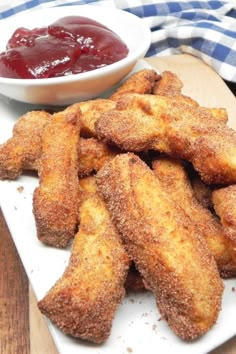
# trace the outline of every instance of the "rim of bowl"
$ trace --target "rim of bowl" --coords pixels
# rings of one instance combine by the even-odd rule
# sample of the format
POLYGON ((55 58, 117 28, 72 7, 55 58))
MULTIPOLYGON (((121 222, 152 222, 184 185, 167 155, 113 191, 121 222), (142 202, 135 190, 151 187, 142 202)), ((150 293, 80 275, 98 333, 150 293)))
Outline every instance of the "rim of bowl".
MULTIPOLYGON (((49 78, 29 79, 12 78, 0 77, 0 84, 14 84, 19 86, 23 86, 27 85, 36 86, 55 84, 61 84, 69 82, 74 82, 80 80, 87 80, 92 79, 95 74, 97 79, 107 73, 117 71, 124 67, 136 62, 144 56, 148 49, 151 43, 151 33, 150 29, 146 23, 142 21, 142 19, 137 16, 133 14, 120 9, 106 7, 111 11, 122 13, 127 17, 132 17, 139 21, 140 19, 140 26, 144 34, 145 40, 142 44, 135 49, 132 53, 128 53, 127 57, 124 58, 116 62, 103 67, 82 73, 74 74, 63 76, 49 78)), ((105 8, 103 6, 89 5, 76 5, 72 6, 61 6, 49 8, 41 9, 34 9, 31 13, 51 11, 57 9, 71 9, 77 7, 90 8, 92 7, 101 10, 105 8)), ((89 13, 85 16, 89 18, 89 13)), ((16 15, 24 15, 20 13, 16 15)))

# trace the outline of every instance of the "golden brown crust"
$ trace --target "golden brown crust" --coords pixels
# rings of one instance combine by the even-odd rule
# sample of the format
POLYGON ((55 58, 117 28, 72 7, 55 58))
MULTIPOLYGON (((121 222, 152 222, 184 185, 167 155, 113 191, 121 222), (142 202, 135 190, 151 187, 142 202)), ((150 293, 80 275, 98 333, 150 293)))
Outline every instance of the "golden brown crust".
POLYGON ((74 240, 69 264, 63 275, 46 295, 38 304, 41 311, 64 332, 73 336, 97 343, 103 343, 108 337, 111 330, 113 317, 125 293, 124 284, 129 266, 129 258, 123 247, 116 229, 111 221, 110 216, 102 199, 94 190, 96 190, 95 184, 93 178, 89 177, 84 179, 81 184, 85 195, 80 207, 80 213, 81 219, 80 228, 74 240))
POLYGON ((127 151, 144 151, 152 148, 156 142, 160 142, 158 147, 161 151, 161 146, 160 137, 164 134, 162 127, 156 123, 156 117, 154 117, 152 108, 147 95, 127 94, 119 99, 115 108, 101 115, 101 116, 95 124, 95 128, 97 132, 98 137, 106 142, 117 146, 127 151))
POLYGON ((167 70, 162 72, 160 79, 156 81, 154 86, 153 89, 153 93, 154 95, 173 96, 178 96, 182 94, 183 83, 182 82, 176 74, 170 71, 167 70))
POLYGON ((34 191, 33 200, 33 208, 36 224, 38 238, 45 243, 57 247, 65 247, 74 236, 78 219, 78 194, 79 190, 78 173, 78 157, 79 135, 79 125, 78 112, 75 113, 62 111, 53 115, 43 134, 42 145, 42 155, 39 164, 39 187, 34 191))
POLYGON ((153 90, 153 94, 156 95, 163 96, 176 97, 180 97, 181 101, 186 104, 188 105, 199 106, 199 105, 195 100, 188 96, 182 94, 183 83, 182 82, 176 74, 172 72, 167 70, 162 73, 160 78, 155 84, 153 90))
POLYGON ((121 95, 129 93, 133 93, 146 94, 152 93, 154 87, 157 81, 159 81, 161 77, 160 76, 155 70, 151 69, 143 69, 133 74, 124 81, 109 98, 110 99, 116 101, 121 95))
POLYGON ((227 124, 228 120, 228 114, 226 109, 224 108, 209 108, 209 110, 215 120, 221 123, 226 124, 227 124))
MULTIPOLYGON (((24 120, 21 120, 21 127, 23 131, 16 134, 4 144, 0 146, 0 179, 15 179, 21 174, 23 170, 33 170, 38 171, 40 158, 42 153, 42 138, 44 130, 50 119, 50 115, 43 116, 35 111, 30 113, 24 120)), ((114 147, 110 147, 106 144, 94 138, 79 138, 79 164, 78 169, 79 177, 84 177, 94 172, 96 172, 102 167, 104 163, 108 161, 116 155, 120 150, 114 147)))
POLYGON ((196 199, 189 179, 183 165, 180 161, 165 157, 157 159, 153 162, 153 168, 154 172, 166 193, 172 198, 175 204, 182 208, 191 221, 206 240, 209 249, 216 261, 221 276, 225 278, 231 277, 236 275, 235 246, 223 231, 222 226, 209 210, 203 207, 196 199))
POLYGON ((98 172, 97 179, 99 190, 103 195, 117 227, 121 234, 127 250, 149 287, 154 293, 161 314, 167 321, 175 333, 182 338, 188 340, 196 338, 205 333, 216 321, 220 310, 223 287, 214 259, 209 252, 204 239, 199 234, 179 208, 174 208, 173 203, 163 191, 154 174, 135 154, 127 153, 118 156, 108 163, 98 172))
MULTIPOLYGON (((179 97, 184 104, 195 106, 199 106, 199 104, 192 98, 183 94, 182 92, 183 84, 182 82, 177 75, 172 72, 168 71, 164 71, 161 75, 161 76, 160 80, 156 81, 156 82, 153 89, 153 94, 156 95, 174 97, 179 97)), ((216 120, 226 124, 228 120, 228 115, 226 109, 222 108, 206 108, 204 109, 209 111, 209 112, 216 120)))
POLYGON ((108 161, 115 157, 119 150, 116 148, 110 147, 106 144, 94 138, 87 138, 89 139, 80 138, 79 147, 80 145, 79 154, 79 177, 84 177, 94 172, 96 172, 108 161))
POLYGON ((98 99, 81 102, 76 105, 80 108, 82 112, 81 120, 81 136, 86 138, 91 137, 97 137, 95 128, 95 124, 101 114, 111 109, 115 108, 116 103, 115 102, 118 98, 124 94, 131 93, 141 93, 139 94, 151 93, 155 83, 160 77, 155 70, 151 69, 144 69, 135 73, 125 80, 108 99, 98 98, 98 99))
POLYGON ((115 109, 110 110, 102 115, 95 124, 98 137, 123 149, 129 151, 140 151, 152 149, 167 153, 167 154, 190 161, 206 183, 232 183, 236 182, 236 162, 233 160, 236 155, 236 132, 231 129, 221 122, 216 122, 209 109, 196 106, 186 105, 180 96, 176 97, 169 97, 153 95, 149 95, 127 94, 118 101, 115 109))
POLYGON ((99 99, 92 100, 81 102, 78 105, 82 113, 81 117, 80 118, 81 130, 80 134, 81 136, 86 138, 91 137, 97 137, 97 135, 94 127, 95 123, 102 113, 103 113, 115 107, 115 102, 111 101, 113 100, 99 98, 99 99))
POLYGON ((213 191, 212 196, 212 197, 214 208, 216 212, 220 218, 223 228, 226 234, 230 237, 233 242, 235 247, 236 247, 236 185, 231 185, 226 187, 217 189, 213 191))
POLYGON ((42 135, 45 128, 49 122, 51 115, 44 111, 33 111, 25 114, 19 118, 13 129, 13 136, 6 142, 0 146, 0 179, 15 179, 20 175, 23 169, 35 169, 38 167, 36 162, 39 158, 41 154, 42 141, 42 135))

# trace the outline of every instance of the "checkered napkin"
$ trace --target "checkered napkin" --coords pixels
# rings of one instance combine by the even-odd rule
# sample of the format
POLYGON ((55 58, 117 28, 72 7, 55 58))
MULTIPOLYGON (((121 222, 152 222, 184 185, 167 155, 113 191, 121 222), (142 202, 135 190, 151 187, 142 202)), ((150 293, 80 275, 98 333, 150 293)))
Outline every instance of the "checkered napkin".
POLYGON ((26 11, 35 8, 42 8, 56 6, 90 4, 94 4, 102 6, 111 6, 128 11, 142 18, 149 26, 152 32, 152 43, 147 53, 147 56, 166 55, 182 53, 188 53, 200 58, 205 62, 214 68, 223 79, 236 83, 236 0, 221 1, 211 0, 192 1, 184 0, 180 1, 174 0, 170 1, 156 0, 78 0, 54 0, 30 0, 26 1, 18 0, 12 1, 0 0, 0 20, 22 11, 26 11))

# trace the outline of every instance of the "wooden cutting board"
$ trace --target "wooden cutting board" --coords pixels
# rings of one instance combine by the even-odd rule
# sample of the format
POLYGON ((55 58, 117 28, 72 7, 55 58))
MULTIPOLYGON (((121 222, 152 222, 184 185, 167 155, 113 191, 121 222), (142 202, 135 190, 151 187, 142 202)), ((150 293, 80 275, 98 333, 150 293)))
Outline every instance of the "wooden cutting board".
MULTIPOLYGON (((0 252, 0 268, 2 273, 0 285, 0 298, 1 304, 8 304, 7 308, 8 310, 7 315, 1 316, 0 337, 0 353, 8 353, 41 354, 58 354, 50 334, 45 320, 38 310, 35 297, 31 288, 27 289, 27 279, 23 269, 20 263, 12 242, 9 242, 10 234, 0 214, 0 241, 4 248, 4 252, 0 252), (9 343, 6 343, 6 330, 10 332, 14 327, 14 335, 9 336, 9 343), (7 282, 9 278, 14 278, 14 287, 8 286, 7 282), (25 351, 17 351, 21 346, 24 342, 25 351), (9 299, 14 299, 13 303, 9 305, 9 299), (30 352, 27 348, 30 338, 30 352), (27 318, 29 312, 29 327, 27 318), (16 326, 16 322, 22 324, 16 326), (3 272, 8 272, 4 276, 3 272), (3 344, 3 335, 5 341, 3 344)), ((148 58, 146 61, 159 71, 169 70, 177 74, 184 83, 183 93, 190 96, 196 100, 202 105, 208 107, 225 107, 228 112, 230 125, 236 128, 236 99, 220 77, 208 66, 199 60, 189 55, 178 55, 174 56, 153 58, 148 58)), ((236 338, 234 338, 215 350, 211 354, 236 354, 236 338)))

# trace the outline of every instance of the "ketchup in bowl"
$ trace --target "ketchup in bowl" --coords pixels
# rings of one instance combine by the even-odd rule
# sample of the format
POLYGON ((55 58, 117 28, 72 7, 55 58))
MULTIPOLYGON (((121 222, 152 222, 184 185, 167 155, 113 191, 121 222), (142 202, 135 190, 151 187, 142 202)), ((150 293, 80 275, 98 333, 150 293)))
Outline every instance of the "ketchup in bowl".
POLYGON ((49 78, 87 72, 116 62, 124 58, 128 55, 128 49, 125 43, 111 30, 98 22, 88 18, 80 16, 69 16, 60 19, 46 27, 31 30, 24 28, 18 28, 13 34, 7 44, 6 50, 0 54, 0 77, 27 79, 49 78))

